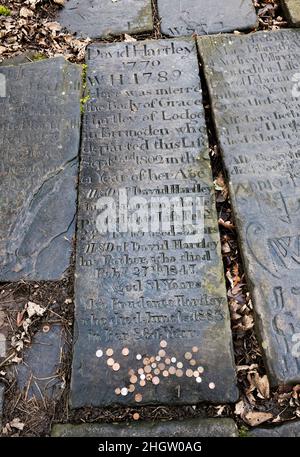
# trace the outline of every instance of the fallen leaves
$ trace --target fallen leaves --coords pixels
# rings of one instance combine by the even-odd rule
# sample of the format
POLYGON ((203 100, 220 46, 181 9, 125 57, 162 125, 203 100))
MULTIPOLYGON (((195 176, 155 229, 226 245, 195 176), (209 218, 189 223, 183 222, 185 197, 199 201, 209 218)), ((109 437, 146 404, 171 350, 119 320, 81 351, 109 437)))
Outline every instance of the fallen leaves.
POLYGON ((18 418, 14 418, 13 420, 6 424, 6 425, 2 430, 3 435, 7 435, 12 433, 14 431, 11 429, 15 429, 19 431, 23 431, 25 424, 18 418))

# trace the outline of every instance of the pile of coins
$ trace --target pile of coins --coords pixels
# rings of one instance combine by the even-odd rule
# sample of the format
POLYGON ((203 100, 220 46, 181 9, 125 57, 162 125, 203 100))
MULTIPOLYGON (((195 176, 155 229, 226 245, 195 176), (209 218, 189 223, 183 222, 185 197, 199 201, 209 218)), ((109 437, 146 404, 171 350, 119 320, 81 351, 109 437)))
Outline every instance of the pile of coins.
MULTIPOLYGON (((152 356, 144 356, 139 353, 135 355, 136 361, 142 362, 142 366, 138 366, 137 370, 129 369, 128 373, 129 379, 129 384, 125 387, 118 387, 114 390, 116 395, 126 396, 135 392, 138 387, 144 388, 148 382, 158 386, 163 378, 167 378, 170 376, 194 378, 196 383, 201 383, 202 379, 201 375, 204 373, 204 369, 196 359, 196 354, 200 351, 197 346, 192 347, 191 351, 184 354, 184 360, 180 361, 175 357, 167 354, 167 341, 163 340, 160 343, 160 347, 156 355, 152 356)), ((113 348, 108 348, 105 352, 107 358, 106 362, 108 367, 116 372, 120 370, 120 363, 113 358, 114 352, 113 348)), ((124 347, 121 352, 124 357, 128 357, 130 352, 128 348, 124 347)), ((141 393, 135 393, 135 400, 138 404, 143 398, 141 393)), ((100 358, 105 354, 101 348, 96 351, 96 357, 100 358)), ((209 385, 209 389, 215 389, 215 385, 212 381, 209 385)))

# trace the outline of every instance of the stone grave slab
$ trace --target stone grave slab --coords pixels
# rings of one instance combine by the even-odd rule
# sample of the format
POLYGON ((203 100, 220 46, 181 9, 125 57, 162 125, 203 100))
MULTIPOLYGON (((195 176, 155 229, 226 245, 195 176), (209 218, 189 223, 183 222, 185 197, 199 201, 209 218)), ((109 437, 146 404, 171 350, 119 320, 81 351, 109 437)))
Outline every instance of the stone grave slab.
POLYGON ((0 281, 14 281, 24 278, 32 280, 59 280, 69 266, 74 232, 76 208, 76 192, 80 130, 81 70, 79 66, 66 62, 62 57, 33 63, 0 67, 0 85, 3 90, 0 94, 1 145, 0 182, 0 211, 1 215, 0 230, 0 281))
POLYGON ((158 12, 161 19, 161 29, 163 34, 171 37, 197 34, 202 35, 212 34, 237 30, 253 29, 257 24, 257 19, 252 0, 208 0, 158 0, 158 12))
POLYGON ((84 37, 98 38, 125 33, 139 33, 152 31, 153 27, 152 10, 151 0, 89 0, 69 0, 61 10, 58 15, 57 19, 61 25, 67 28, 70 32, 75 33, 79 36, 84 37))
POLYGON ((255 428, 252 430, 250 430, 247 436, 252 437, 268 437, 273 438, 279 437, 277 438, 288 437, 295 437, 300 438, 300 421, 291 421, 279 426, 271 427, 267 427, 255 428))
POLYGON ((200 419, 189 419, 181 421, 141 422, 126 424, 85 424, 81 425, 61 424, 54 425, 52 429, 52 437, 116 437, 120 438, 133 437, 238 437, 237 427, 232 419, 200 419))
POLYGON ((217 132, 227 171, 232 199, 245 267, 256 313, 256 323, 272 384, 277 385, 284 382, 300 382, 300 376, 300 200, 300 143, 299 132, 300 92, 299 88, 300 74, 300 32, 295 29, 268 33, 260 33, 244 36, 231 36, 199 38, 198 43, 209 88, 217 132))
POLYGON ((291 25, 298 27, 300 26, 300 4, 299 0, 281 0, 282 6, 286 14, 291 25))
POLYGON ((58 399, 63 392, 62 385, 62 379, 59 375, 61 369, 63 358, 62 360, 65 347, 65 335, 64 330, 60 324, 49 324, 45 323, 40 331, 36 333, 33 339, 32 346, 24 351, 23 362, 15 367, 18 389, 21 391, 26 391, 26 398, 29 400, 34 397, 40 400, 43 398, 58 399))
POLYGON ((235 400, 237 396, 229 319, 214 198, 197 58, 194 39, 152 41, 89 46, 87 53, 89 99, 83 121, 83 130, 76 277, 76 325, 71 394, 71 403, 74 408, 90 405, 97 406, 120 404, 193 403, 203 400, 215 402, 235 400), (189 225, 188 211, 181 212, 189 200, 194 204, 189 225), (205 215, 203 234, 199 230, 203 214, 205 215))

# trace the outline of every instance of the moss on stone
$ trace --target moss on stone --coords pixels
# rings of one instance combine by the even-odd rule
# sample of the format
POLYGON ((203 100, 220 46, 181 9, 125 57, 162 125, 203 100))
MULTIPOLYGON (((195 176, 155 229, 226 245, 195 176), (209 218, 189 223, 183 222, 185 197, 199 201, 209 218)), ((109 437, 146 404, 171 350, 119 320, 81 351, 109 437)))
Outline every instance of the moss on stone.
POLYGON ((0 5, 0 16, 10 16, 11 14, 11 10, 5 6, 4 5, 0 5))

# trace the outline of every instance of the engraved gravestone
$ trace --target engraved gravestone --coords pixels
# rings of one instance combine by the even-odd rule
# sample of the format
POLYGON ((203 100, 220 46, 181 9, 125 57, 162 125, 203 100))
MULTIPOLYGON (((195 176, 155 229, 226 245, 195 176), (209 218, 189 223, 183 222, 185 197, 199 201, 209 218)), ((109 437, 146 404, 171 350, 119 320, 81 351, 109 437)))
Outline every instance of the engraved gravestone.
POLYGON ((276 385, 282 382, 300 382, 300 165, 300 141, 299 137, 300 117, 300 32, 296 30, 285 30, 266 34, 262 32, 241 37, 231 36, 199 38, 198 43, 210 92, 213 111, 220 143, 229 177, 231 192, 246 270, 253 297, 258 329, 272 383, 276 385))
POLYGON ((83 128, 75 294, 76 298, 75 342, 71 389, 71 402, 73 407, 110 405, 116 403, 136 405, 142 403, 194 403, 201 400, 216 402, 236 400, 236 393, 230 327, 215 210, 206 131, 195 44, 192 39, 152 41, 90 46, 87 52, 89 101, 86 106, 83 128), (200 229, 203 218, 205 223, 202 234, 200 229))
POLYGON ((58 15, 58 21, 71 32, 77 34, 78 36, 95 38, 106 37, 110 35, 118 35, 124 33, 138 33, 152 31, 153 27, 152 10, 151 0, 69 0, 61 10, 58 15))
POLYGON ((282 0, 282 5, 284 10, 288 17, 290 24, 298 27, 300 24, 300 1, 298 0, 282 0))
POLYGON ((161 29, 164 34, 171 37, 196 34, 201 35, 211 34, 223 32, 231 32, 235 30, 253 29, 257 23, 257 19, 252 0, 192 0, 158 0, 158 12, 161 19, 161 29))
POLYGON ((69 265, 75 224, 76 202, 76 188, 80 126, 80 104, 81 68, 69 63, 62 58, 56 58, 35 63, 0 67, 0 81, 4 81, 0 103, 1 154, 0 169, 0 281, 14 281, 23 278, 34 280, 51 280, 60 279, 69 265))

